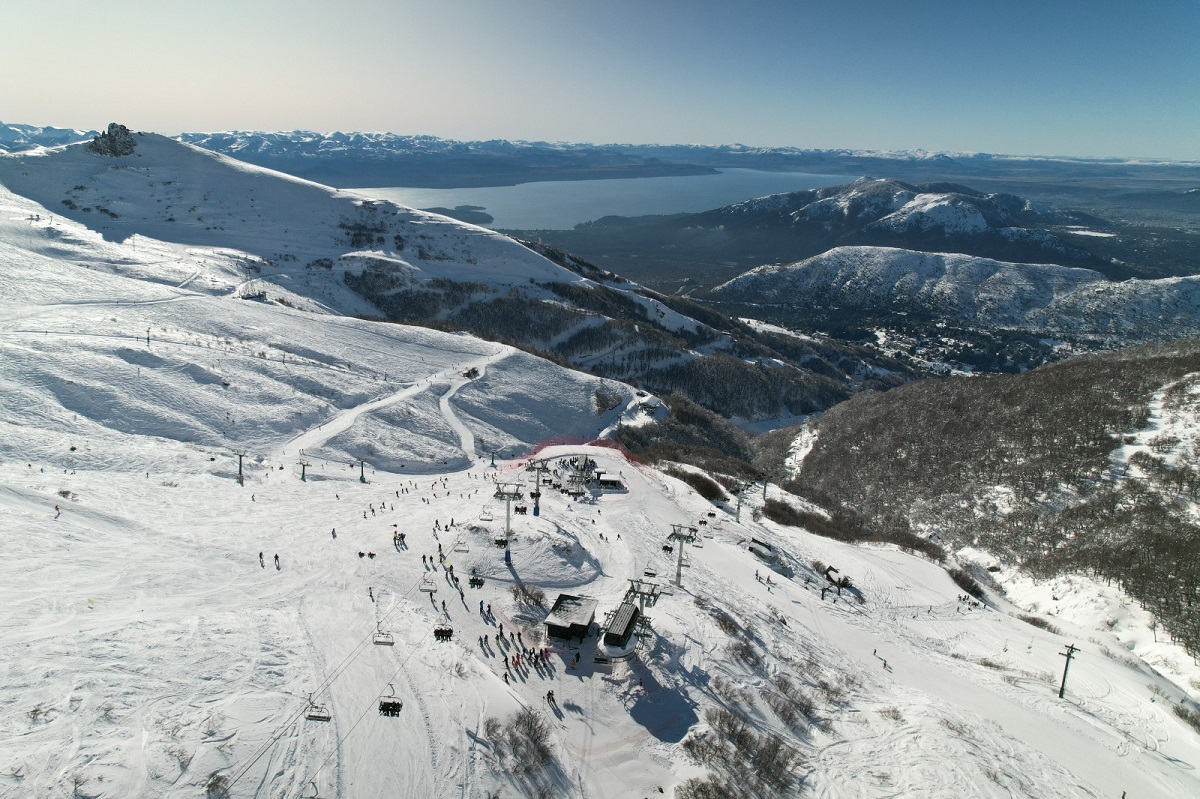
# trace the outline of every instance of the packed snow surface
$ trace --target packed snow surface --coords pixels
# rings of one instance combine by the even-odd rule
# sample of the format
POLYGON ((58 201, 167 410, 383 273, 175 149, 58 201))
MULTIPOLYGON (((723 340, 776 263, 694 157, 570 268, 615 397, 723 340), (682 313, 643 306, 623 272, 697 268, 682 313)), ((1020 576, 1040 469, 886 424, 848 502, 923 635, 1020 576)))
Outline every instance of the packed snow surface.
MULTIPOLYGON (((241 298, 238 263, 254 236, 169 242, 143 233, 115 236, 58 215, 9 186, 0 198, 0 512, 3 518, 0 635, 0 797, 470 797, 531 795, 540 786, 562 795, 601 799, 665 795, 715 764, 691 761, 680 742, 708 730, 707 711, 736 707, 759 735, 778 735, 799 750, 798 791, 815 796, 1200 796, 1198 735, 1173 713, 1195 673, 1156 672, 1106 633, 1057 617, 1060 634, 1028 625, 1004 599, 970 603, 941 567, 891 548, 854 547, 756 519, 762 492, 747 496, 741 510, 703 500, 683 483, 592 441, 616 425, 647 421, 633 390, 608 382, 624 401, 599 416, 594 399, 601 382, 491 342, 241 298), (547 640, 540 621, 559 592, 596 599, 598 623, 621 603, 632 579, 657 586, 647 631, 630 659, 597 663, 598 639, 547 640), (541 772, 517 773, 486 730, 525 706, 547 722, 552 763, 541 772), (623 482, 623 490, 568 493, 571 462, 586 459, 623 482), (783 676, 812 699, 812 712, 787 724, 773 708, 783 676), (526 511, 539 475, 523 467, 532 455, 547 463, 537 515, 526 511), (1064 648, 1078 643, 1064 699, 1057 698, 1064 648), (854 581, 838 598, 816 560, 854 581), (545 608, 517 600, 515 585, 544 590, 545 608), (521 648, 546 649, 548 657, 512 664, 521 648), (398 715, 380 715, 380 701, 400 703, 398 715), (695 534, 665 549, 671 530, 695 534), (495 493, 523 494, 510 510, 495 493)), ((206 189, 215 208, 235 197, 214 184, 206 189)), ((297 197, 326 191, 306 184, 297 197)))

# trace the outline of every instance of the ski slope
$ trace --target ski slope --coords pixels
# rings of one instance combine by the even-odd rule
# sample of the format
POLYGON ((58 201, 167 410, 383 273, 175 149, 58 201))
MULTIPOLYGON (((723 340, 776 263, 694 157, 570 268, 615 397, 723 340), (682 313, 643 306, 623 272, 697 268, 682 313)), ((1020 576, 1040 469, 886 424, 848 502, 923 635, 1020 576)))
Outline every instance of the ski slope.
POLYGON ((690 758, 682 742, 713 732, 708 711, 735 707, 757 735, 777 735, 800 753, 792 793, 823 797, 1200 796, 1198 737, 1172 712, 1200 678, 1177 658, 1149 667, 1112 632, 1073 623, 1071 608, 1118 600, 1065 584, 1057 634, 1020 621, 1040 588, 1016 584, 1012 599, 969 604, 941 567, 893 549, 849 546, 758 519, 762 495, 748 496, 742 510, 708 503, 674 478, 591 441, 617 424, 649 423, 632 388, 605 381, 625 402, 600 415, 593 399, 602 382, 493 342, 243 298, 236 255, 209 244, 107 236, 7 189, 0 197, 0 546, 0 674, 0 797, 429 797, 555 795, 604 799, 674 794, 685 781, 724 767, 690 758), (632 579, 655 582, 663 594, 645 609, 651 626, 632 660, 596 664, 596 636, 576 644, 544 639, 541 609, 516 601, 513 585, 592 597, 599 621, 623 599, 632 579), (524 464, 534 451, 563 483, 570 459, 586 457, 624 481, 627 490, 570 496, 544 485, 539 514, 507 514, 496 487, 534 484, 524 464), (518 773, 487 730, 525 706, 547 721, 552 762, 542 771, 518 773), (788 722, 773 705, 784 676, 810 699, 812 711, 788 722), (499 627, 548 652, 547 662, 506 669, 519 644, 496 639, 499 627), (828 588, 817 560, 854 581, 840 599, 828 588), (1057 697, 1065 646, 1077 644, 1064 700, 1057 697), (663 548, 676 525, 697 530, 694 542, 663 548), (769 564, 747 548, 752 537, 775 548, 769 564), (380 698, 404 703, 396 717, 378 714, 380 698), (305 718, 312 704, 329 711, 328 722, 305 718), (671 585, 682 552, 682 586, 671 585))

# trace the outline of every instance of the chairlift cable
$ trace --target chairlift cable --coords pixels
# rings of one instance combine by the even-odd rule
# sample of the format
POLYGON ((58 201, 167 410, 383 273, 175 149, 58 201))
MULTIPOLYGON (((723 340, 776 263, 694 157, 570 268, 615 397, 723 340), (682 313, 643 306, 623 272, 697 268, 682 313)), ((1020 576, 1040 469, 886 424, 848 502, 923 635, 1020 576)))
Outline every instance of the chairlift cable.
MULTIPOLYGON (((246 766, 236 773, 229 782, 230 787, 237 783, 283 736, 291 726, 302 719, 311 706, 312 697, 327 691, 334 681, 365 651, 373 648, 375 630, 372 630, 358 643, 328 675, 322 683, 309 694, 309 705, 288 717, 285 721, 262 747, 258 751, 246 766)), ((400 608, 398 603, 376 623, 376 629, 400 608)), ((401 596, 407 596, 413 593, 416 585, 401 596)), ((401 666, 407 662, 407 656, 401 666)))

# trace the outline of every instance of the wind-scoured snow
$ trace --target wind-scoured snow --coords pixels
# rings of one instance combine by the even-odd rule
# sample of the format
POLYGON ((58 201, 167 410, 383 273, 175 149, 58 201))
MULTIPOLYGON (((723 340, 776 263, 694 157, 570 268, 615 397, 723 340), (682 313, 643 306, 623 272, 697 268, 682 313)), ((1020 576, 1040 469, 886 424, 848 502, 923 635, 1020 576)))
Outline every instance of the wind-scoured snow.
MULTIPOLYGON (((689 759, 680 742, 710 730, 707 711, 737 708, 757 735, 776 735, 800 752, 794 793, 816 796, 1192 796, 1200 792, 1198 735, 1172 712, 1198 676, 1174 660, 1157 672, 1122 650, 1117 635, 1058 616, 1061 634, 1027 625, 1002 597, 972 605, 939 566, 891 548, 853 547, 760 519, 761 491, 750 492, 742 508, 705 501, 683 483, 589 440, 619 424, 647 423, 641 402, 630 387, 572 372, 491 341, 331 314, 347 297, 306 283, 293 297, 321 297, 321 313, 246 297, 245 259, 258 250, 252 221, 235 227, 230 206, 250 211, 248 185, 174 188, 210 204, 190 236, 122 235, 120 219, 154 217, 133 200, 137 166, 89 173, 49 154, 0 171, 0 504, 5 579, 0 580, 0 797, 443 797, 532 794, 543 786, 562 796, 614 799, 663 795, 720 764, 689 759), (664 594, 646 609, 650 629, 632 659, 598 664, 596 636, 579 643, 544 639, 541 608, 518 602, 514 585, 595 598, 599 622, 620 603, 633 578, 656 583, 664 594), (552 765, 521 775, 499 753, 487 719, 506 720, 525 706, 547 722, 552 765), (76 205, 111 197, 117 218, 53 213, 52 180, 38 165, 113 184, 76 205), (498 483, 521 488, 525 508, 537 474, 521 468, 530 453, 548 461, 538 515, 513 513, 505 561, 506 504, 494 497, 498 483), (570 460, 585 457, 625 483, 622 492, 559 493, 570 460), (787 723, 771 706, 784 676, 813 700, 812 714, 787 723), (838 598, 814 562, 837 567, 855 586, 838 598), (1057 695, 1063 648, 1078 643, 1064 700, 1057 695), (511 666, 516 651, 548 646, 547 662, 511 666), (696 531, 694 541, 663 550, 673 526, 696 531), (751 537, 773 547, 776 557, 762 561, 748 550, 751 537), (398 717, 379 715, 380 699, 403 703, 398 717), (600 388, 620 402, 598 414, 600 388), (330 720, 308 720, 305 711, 319 706, 330 720), (670 585, 682 553, 682 588, 670 585), (203 229, 220 217, 230 233, 203 229)), ((277 219, 338 198, 322 187, 295 182, 272 197, 277 219)), ((480 269, 502 272, 520 260, 496 242, 496 257, 473 250, 480 269)), ((440 220, 447 241, 477 241, 475 230, 440 220)))

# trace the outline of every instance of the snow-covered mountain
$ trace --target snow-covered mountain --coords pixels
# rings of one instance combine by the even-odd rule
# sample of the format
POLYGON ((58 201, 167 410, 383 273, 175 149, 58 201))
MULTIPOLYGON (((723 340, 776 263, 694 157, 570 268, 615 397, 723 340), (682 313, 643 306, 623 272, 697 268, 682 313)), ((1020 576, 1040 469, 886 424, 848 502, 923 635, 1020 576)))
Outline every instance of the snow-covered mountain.
POLYGON ((52 214, 80 222, 112 242, 144 237, 184 246, 187 257, 161 265, 161 280, 170 284, 191 276, 192 282, 224 293, 234 278, 245 287, 252 277, 273 285, 271 291, 308 307, 325 307, 339 313, 379 312, 340 286, 345 273, 374 266, 409 284, 441 279, 478 282, 497 292, 533 281, 572 281, 580 278, 504 236, 442 217, 352 195, 248 164, 152 133, 137 133, 133 153, 121 157, 100 156, 81 144, 0 158, 0 181, 12 191, 39 202, 52 214))
POLYGON ((32 149, 38 147, 51 147, 89 140, 96 135, 97 131, 84 131, 46 126, 38 126, 10 123, 0 123, 0 152, 9 152, 32 149))
POLYGON ((958 254, 930 253, 883 247, 840 247, 797 263, 759 267, 715 288, 714 295, 727 300, 794 308, 831 306, 877 318, 898 313, 964 326, 1017 331, 1081 341, 1098 341, 1116 345, 1200 335, 1200 279, 1193 277, 1113 282, 1095 271, 1044 264, 1013 264, 958 254))
POLYGON ((1013 194, 981 192, 958 184, 944 182, 912 184, 892 179, 862 178, 850 183, 756 198, 698 213, 635 217, 607 217, 562 231, 538 231, 543 240, 662 290, 676 285, 692 293, 713 287, 749 269, 768 263, 788 263, 818 255, 835 247, 880 246, 939 253, 950 252, 1019 263, 1049 263, 1093 269, 1115 279, 1134 275, 1145 247, 1112 233, 1110 224, 1088 213, 1050 208, 1013 194))
POLYGON ((1088 215, 1047 209, 1011 194, 985 194, 964 186, 952 184, 924 184, 914 185, 891 179, 861 178, 854 183, 754 199, 710 212, 706 215, 758 226, 785 225, 802 230, 816 226, 845 240, 856 236, 863 244, 879 240, 942 240, 942 249, 962 248, 965 242, 971 242, 964 251, 980 247, 1023 246, 1074 259, 1087 258, 1085 251, 1066 243, 1044 229, 1054 225, 1084 225, 1102 222, 1088 215))
MULTIPOLYGON (((334 207, 354 221, 385 215, 452 259, 402 258, 414 271, 466 269, 500 283, 558 267, 480 230, 400 209, 363 210, 361 201, 309 183, 279 187, 277 177, 147 134, 121 159, 71 149, 0 159, 0 563, 0 671, 0 796, 178 797, 585 796, 962 796, 1186 796, 1200 793, 1198 737, 1173 710, 1200 675, 1175 645, 1152 642, 1147 617, 1112 590, 1079 579, 1053 589, 1000 571, 1013 593, 972 603, 939 565, 891 547, 853 547, 763 518, 757 490, 735 505, 705 501, 682 482, 591 441, 619 425, 652 424, 655 399, 486 340, 347 316, 361 297, 274 266, 358 251, 320 209, 334 207), (544 617, 559 593, 595 600, 598 626, 625 600, 632 581, 653 594, 633 657, 592 635, 580 642, 545 638, 544 617), (587 458, 625 486, 617 492, 589 483, 569 494, 571 459, 587 458), (1058 609, 1051 630, 1020 619, 1052 589, 1058 609), (1061 651, 1079 642, 1064 701, 1057 698, 1061 651), (497 490, 527 507, 538 484, 540 512, 507 514, 497 490), (825 579, 829 565, 853 583, 839 594, 825 579), (149 167, 159 153, 180 166, 172 177, 149 167), (544 479, 522 467, 531 454, 548 459, 544 479)), ((803 505, 771 486, 770 499, 803 505)))

